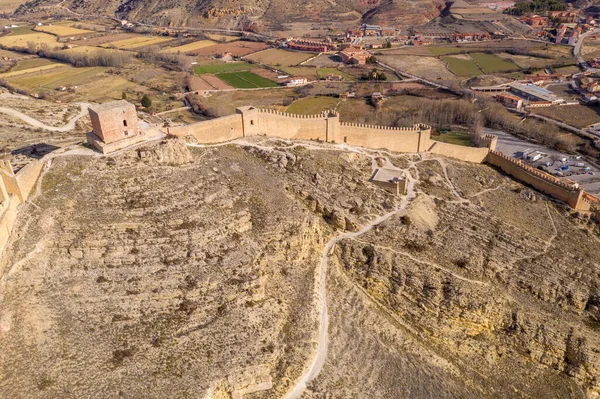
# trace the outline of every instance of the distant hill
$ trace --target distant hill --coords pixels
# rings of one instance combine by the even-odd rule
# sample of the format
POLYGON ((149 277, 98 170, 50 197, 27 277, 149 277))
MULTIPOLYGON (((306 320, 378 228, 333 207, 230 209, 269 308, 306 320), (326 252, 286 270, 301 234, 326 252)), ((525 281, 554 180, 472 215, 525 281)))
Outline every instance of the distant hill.
POLYGON ((389 24, 397 27, 423 24, 438 16, 445 3, 440 0, 320 0, 313 0, 307 3, 301 3, 288 0, 66 0, 59 3, 55 0, 34 0, 20 7, 16 13, 21 14, 50 10, 58 4, 74 12, 88 15, 109 14, 144 23, 167 26, 190 26, 210 25, 228 28, 247 28, 252 26, 258 30, 267 28, 281 27, 288 23, 341 22, 347 21, 349 25, 361 21, 372 23, 389 24))

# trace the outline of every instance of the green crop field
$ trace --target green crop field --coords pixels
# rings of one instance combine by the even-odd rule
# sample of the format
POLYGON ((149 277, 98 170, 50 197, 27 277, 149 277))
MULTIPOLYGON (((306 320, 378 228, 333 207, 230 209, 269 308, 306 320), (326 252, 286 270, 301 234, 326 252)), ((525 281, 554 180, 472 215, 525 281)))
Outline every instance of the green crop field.
POLYGON ((434 55, 444 55, 461 53, 465 51, 466 50, 455 47, 428 47, 428 50, 434 55))
POLYGON ((296 114, 304 115, 317 114, 322 112, 326 110, 331 110, 335 108, 339 100, 337 98, 325 96, 320 97, 307 97, 296 101, 286 108, 286 112, 296 114))
POLYGON ((517 71, 521 69, 515 64, 511 62, 492 54, 480 53, 473 53, 469 55, 479 66, 485 73, 510 72, 517 71))
POLYGON ((451 56, 445 56, 441 57, 442 61, 447 62, 449 70, 458 76, 468 77, 481 75, 483 72, 475 63, 472 59, 459 58, 451 56))
POLYGON ((245 71, 249 71, 256 67, 249 63, 239 62, 237 63, 227 63, 208 65, 195 66, 194 69, 195 74, 199 75, 204 74, 212 74, 232 72, 245 71))
POLYGON ((254 88, 271 87, 275 87, 279 86, 277 83, 265 78, 255 74, 251 72, 236 72, 222 73, 216 74, 217 77, 232 86, 236 88, 254 88))

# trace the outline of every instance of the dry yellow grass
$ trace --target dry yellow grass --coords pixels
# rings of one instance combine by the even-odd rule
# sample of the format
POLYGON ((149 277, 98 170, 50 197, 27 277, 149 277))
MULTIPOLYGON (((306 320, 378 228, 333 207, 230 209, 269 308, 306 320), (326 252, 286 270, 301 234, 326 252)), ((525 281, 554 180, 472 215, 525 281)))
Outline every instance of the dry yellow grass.
POLYGON ((215 42, 208 40, 202 40, 175 47, 166 48, 161 51, 167 53, 180 53, 178 52, 184 53, 200 49, 211 46, 215 44, 215 42))
POLYGON ((49 33, 60 37, 67 36, 74 36, 89 33, 93 32, 92 31, 80 29, 68 26, 56 25, 50 25, 46 26, 40 26, 35 29, 37 31, 49 33))
POLYGON ((26 2, 26 0, 0 0, 0 13, 11 13, 15 11, 18 6, 26 2))
POLYGON ((1 74, 0 73, 0 78, 5 78, 22 75, 25 74, 29 74, 55 68, 64 66, 64 64, 58 63, 52 63, 54 64, 45 65, 37 67, 25 69, 24 70, 14 71, 1 74))
POLYGON ((70 49, 66 50, 67 52, 79 54, 95 54, 101 52, 121 52, 121 50, 100 48, 93 46, 77 46, 70 49))
POLYGON ((39 33, 28 34, 24 35, 11 35, 0 37, 0 44, 6 46, 10 47, 14 46, 23 47, 27 47, 28 42, 35 42, 38 46, 42 44, 57 45, 57 37, 46 33, 39 32, 39 33))
POLYGON ((102 47, 115 47, 119 49, 134 49, 155 44, 164 43, 175 39, 168 37, 146 36, 140 36, 132 38, 113 42, 102 45, 102 47))

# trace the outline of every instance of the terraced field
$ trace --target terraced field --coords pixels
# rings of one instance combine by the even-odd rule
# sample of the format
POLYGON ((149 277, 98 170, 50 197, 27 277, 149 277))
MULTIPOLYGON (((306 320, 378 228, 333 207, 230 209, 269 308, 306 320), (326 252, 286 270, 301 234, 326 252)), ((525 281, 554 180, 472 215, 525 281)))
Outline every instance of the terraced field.
POLYGON ((225 82, 230 85, 236 88, 244 88, 249 89, 253 88, 274 87, 280 86, 275 82, 255 74, 251 72, 241 72, 223 73, 216 74, 217 77, 225 82))
POLYGON ((294 66, 306 61, 316 54, 310 53, 305 53, 288 51, 280 49, 270 49, 258 52, 251 55, 246 58, 252 61, 274 66, 294 66))
POLYGON ((243 62, 237 62, 235 63, 222 63, 210 65, 200 65, 193 67, 195 74, 199 75, 203 74, 222 73, 234 72, 243 71, 250 71, 257 66, 247 63, 243 62))
POLYGON ((82 68, 76 68, 60 64, 61 66, 43 70, 39 72, 22 74, 18 76, 14 76, 8 79, 17 86, 32 90, 56 89, 61 86, 68 85, 78 85, 84 83, 90 78, 103 72, 109 68, 104 67, 82 68))
POLYGON ((163 43, 174 40, 174 39, 169 37, 149 36, 139 36, 131 38, 117 41, 101 45, 102 47, 122 49, 126 49, 130 50, 152 45, 163 43))
POLYGON ((478 65, 486 74, 492 73, 517 71, 521 69, 514 63, 501 58, 497 56, 492 54, 480 53, 473 53, 469 55, 478 65))
POLYGON ((70 26, 52 25, 48 25, 46 26, 41 26, 34 29, 37 31, 43 32, 55 35, 60 37, 69 36, 74 36, 93 32, 92 31, 75 28, 70 26))
POLYGON ((21 34, 17 35, 14 32, 6 36, 0 37, 0 45, 11 47, 22 47, 26 48, 29 42, 35 42, 38 46, 42 44, 55 45, 57 44, 57 40, 56 36, 47 33, 39 32, 34 32, 27 34, 21 34))
POLYGON ((443 62, 447 63, 449 70, 458 76, 465 77, 477 76, 482 74, 483 72, 471 58, 467 55, 447 56, 440 57, 443 62))
POLYGON ((201 40, 197 41, 183 45, 174 47, 168 47, 161 50, 161 52, 168 53, 186 53, 192 51, 194 51, 211 46, 215 44, 215 42, 208 40, 201 40))

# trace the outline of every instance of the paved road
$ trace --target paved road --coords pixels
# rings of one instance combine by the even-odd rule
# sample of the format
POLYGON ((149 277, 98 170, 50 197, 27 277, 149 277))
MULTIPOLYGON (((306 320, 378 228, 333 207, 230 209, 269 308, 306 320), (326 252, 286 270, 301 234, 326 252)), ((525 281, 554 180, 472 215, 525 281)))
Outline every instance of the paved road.
POLYGON ((585 63, 584 59, 581 55, 581 50, 584 40, 587 36, 600 32, 596 29, 593 29, 581 35, 579 39, 575 45, 573 51, 573 53, 579 63, 585 63))

